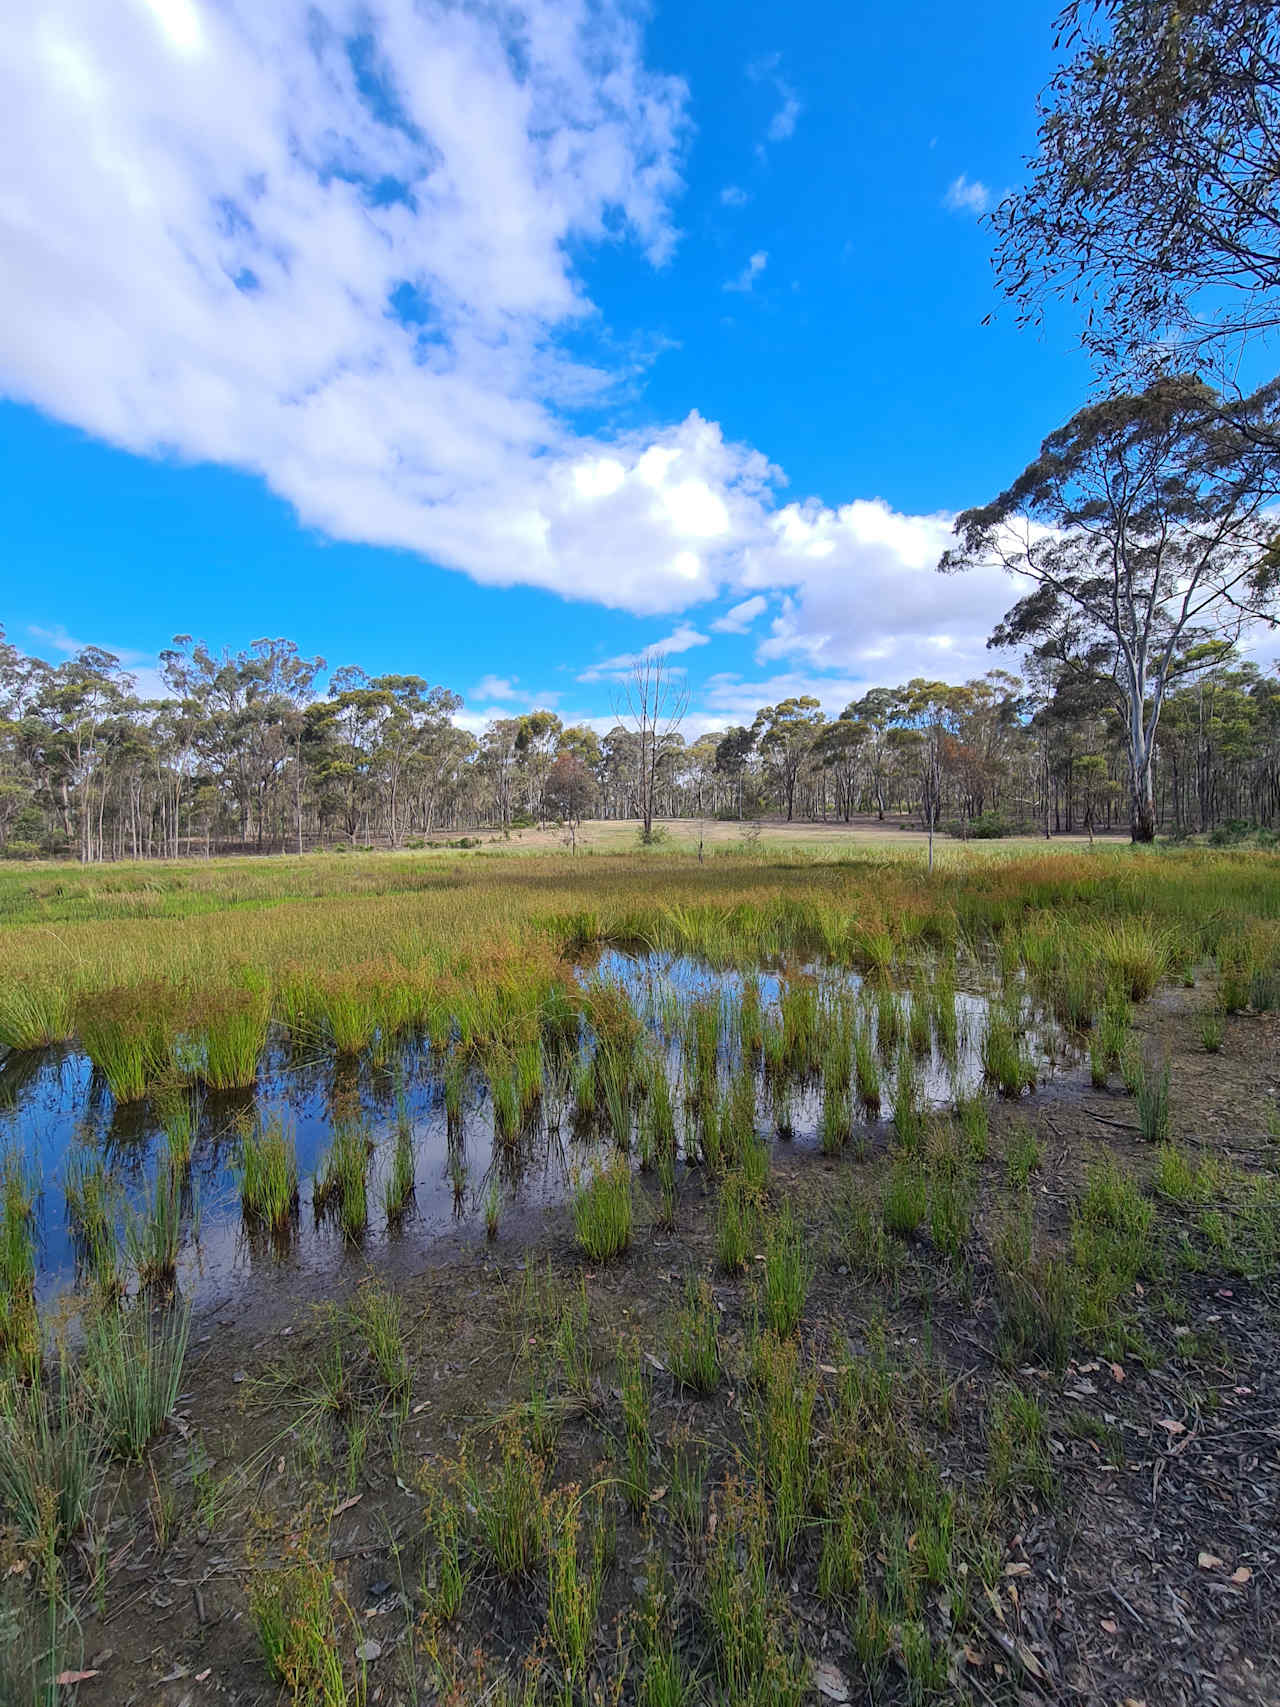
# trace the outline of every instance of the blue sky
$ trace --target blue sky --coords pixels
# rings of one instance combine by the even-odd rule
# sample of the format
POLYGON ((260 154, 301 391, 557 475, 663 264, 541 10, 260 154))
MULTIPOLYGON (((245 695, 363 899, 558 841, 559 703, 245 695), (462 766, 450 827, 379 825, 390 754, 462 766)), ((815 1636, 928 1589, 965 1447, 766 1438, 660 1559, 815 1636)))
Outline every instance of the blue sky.
POLYGON ((464 694, 469 722, 550 702, 567 718, 607 718, 629 655, 663 642, 690 674, 694 728, 723 726, 790 692, 814 692, 833 712, 866 686, 922 674, 960 678, 991 666, 983 642, 1011 591, 995 573, 944 581, 931 572, 954 510, 992 496, 1083 397, 1090 379, 1066 319, 1039 335, 1018 331, 995 297, 981 210, 1016 180, 1051 64, 1052 6, 658 4, 651 11, 539 0, 517 11, 245 0, 56 0, 13 24, 0 48, 0 96, 28 142, 0 163, 0 482, 9 538, 1 620, 17 643, 54 659, 79 642, 116 649, 149 686, 155 654, 181 631, 220 647, 283 633, 334 664, 421 673, 464 694))

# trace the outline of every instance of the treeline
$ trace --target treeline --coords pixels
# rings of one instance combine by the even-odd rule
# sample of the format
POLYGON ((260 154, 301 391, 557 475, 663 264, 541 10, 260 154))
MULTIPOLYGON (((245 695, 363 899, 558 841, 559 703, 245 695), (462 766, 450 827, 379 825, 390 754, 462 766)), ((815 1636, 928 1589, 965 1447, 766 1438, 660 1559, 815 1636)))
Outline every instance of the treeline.
MULTIPOLYGON (((182 636, 161 659, 165 696, 146 699, 113 655, 90 648, 57 665, 19 653, 0 633, 0 849, 6 857, 72 856, 84 861, 342 845, 410 845, 434 834, 603 819, 710 818, 846 821, 869 814, 884 820, 904 815, 958 835, 1108 831, 1125 823, 1129 764, 1123 720, 1102 694, 1054 681, 1038 666, 1030 684, 998 671, 963 685, 921 681, 869 692, 832 719, 809 697, 762 708, 752 723, 686 739, 678 719, 624 718, 602 734, 545 710, 493 721, 477 738, 456 723, 461 697, 418 676, 333 671, 280 638, 218 655, 182 636)), ((1280 677, 1234 661, 1203 674, 1165 701, 1155 772, 1157 814, 1164 834, 1183 834, 1280 823, 1280 677)))

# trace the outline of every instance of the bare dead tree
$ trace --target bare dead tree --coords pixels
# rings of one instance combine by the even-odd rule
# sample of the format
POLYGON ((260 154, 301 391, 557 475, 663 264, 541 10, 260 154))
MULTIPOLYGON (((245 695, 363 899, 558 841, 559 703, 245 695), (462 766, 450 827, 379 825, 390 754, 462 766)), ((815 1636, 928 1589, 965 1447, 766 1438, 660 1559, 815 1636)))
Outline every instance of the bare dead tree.
POLYGON ((614 702, 614 715, 632 728, 638 737, 636 806, 645 844, 651 841, 660 764, 686 715, 690 696, 686 677, 671 669, 664 651, 650 647, 635 660, 625 686, 614 702))

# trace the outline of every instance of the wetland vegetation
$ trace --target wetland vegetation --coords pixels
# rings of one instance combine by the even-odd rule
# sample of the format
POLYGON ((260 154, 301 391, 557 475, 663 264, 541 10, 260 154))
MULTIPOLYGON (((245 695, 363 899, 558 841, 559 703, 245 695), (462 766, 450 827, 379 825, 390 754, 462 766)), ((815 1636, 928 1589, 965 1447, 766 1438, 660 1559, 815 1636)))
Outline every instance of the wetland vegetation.
POLYGON ((1267 851, 1109 849, 840 860, 746 845, 704 860, 660 849, 615 856, 405 855, 0 873, 4 982, 0 989, 0 1510, 5 1544, 0 1697, 22 1703, 164 1701, 644 1703, 1188 1698, 1188 1675, 1212 1663, 1221 1701, 1275 1698, 1275 1282, 1280 1263, 1280 862, 1267 851))

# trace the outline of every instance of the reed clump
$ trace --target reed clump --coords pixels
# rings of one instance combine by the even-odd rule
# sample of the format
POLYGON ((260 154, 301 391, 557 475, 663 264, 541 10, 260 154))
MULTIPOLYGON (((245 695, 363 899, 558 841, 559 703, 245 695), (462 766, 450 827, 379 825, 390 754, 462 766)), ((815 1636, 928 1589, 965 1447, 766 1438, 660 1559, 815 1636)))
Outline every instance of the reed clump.
POLYGON ((246 1222, 279 1235, 286 1233, 292 1224, 299 1207, 299 1176, 295 1144, 278 1115, 242 1127, 240 1133, 239 1179, 242 1208, 246 1222))

